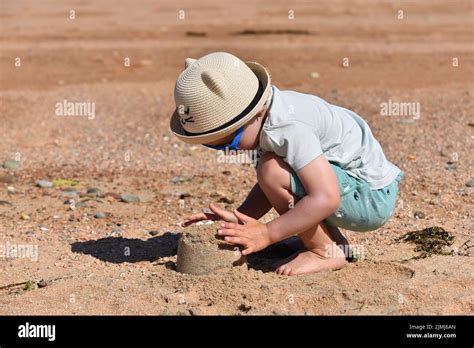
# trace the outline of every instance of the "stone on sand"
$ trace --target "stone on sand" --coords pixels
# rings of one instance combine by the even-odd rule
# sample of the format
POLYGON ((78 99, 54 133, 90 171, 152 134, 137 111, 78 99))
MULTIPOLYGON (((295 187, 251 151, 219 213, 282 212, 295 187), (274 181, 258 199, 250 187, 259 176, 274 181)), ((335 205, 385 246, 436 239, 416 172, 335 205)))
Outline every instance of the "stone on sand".
POLYGON ((49 181, 45 180, 37 180, 36 182, 36 186, 43 188, 51 188, 53 187, 53 183, 49 181))
POLYGON ((132 194, 125 193, 127 194, 124 194, 120 195, 121 200, 124 202, 129 203, 136 202, 140 202, 140 198, 136 195, 132 194))
POLYGON ((208 223, 198 225, 194 224, 187 228, 183 233, 178 243, 177 270, 179 272, 190 274, 199 275, 211 273, 219 269, 228 268, 245 264, 247 258, 241 254, 241 249, 235 245, 230 244, 224 241, 221 237, 217 236, 217 232, 218 224, 208 223))
POLYGON ((20 163, 19 161, 11 160, 5 160, 2 165, 3 168, 8 169, 16 169, 20 167, 20 163))
POLYGON ((94 218, 98 219, 102 219, 106 217, 106 214, 102 212, 97 212, 96 214, 95 212, 94 218))

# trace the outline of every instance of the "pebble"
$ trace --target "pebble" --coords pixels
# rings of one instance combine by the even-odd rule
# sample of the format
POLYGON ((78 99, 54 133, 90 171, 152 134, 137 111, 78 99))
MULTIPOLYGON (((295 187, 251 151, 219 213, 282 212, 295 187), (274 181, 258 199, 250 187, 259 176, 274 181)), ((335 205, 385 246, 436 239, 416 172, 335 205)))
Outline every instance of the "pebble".
POLYGON ((8 186, 7 188, 7 192, 12 193, 16 192, 15 191, 15 188, 12 186, 8 186))
POLYGON ((121 230, 119 229, 114 229, 109 236, 112 237, 120 236, 121 234, 121 230))
POLYGON ((320 77, 320 74, 318 72, 314 71, 310 73, 310 77, 314 79, 316 79, 320 77))
POLYGON ((161 232, 154 230, 148 232, 151 236, 155 236, 159 234, 161 232))
POLYGON ((425 214, 421 211, 415 211, 414 213, 414 217, 419 219, 423 219, 425 218, 425 214))
POLYGON ((193 178, 179 176, 175 176, 171 178, 170 182, 174 184, 182 183, 191 181, 192 179, 193 178))
POLYGON ((87 189, 87 195, 92 195, 96 196, 100 195, 100 189, 91 187, 87 189))
POLYGON ((473 179, 469 179, 471 180, 468 180, 465 184, 466 187, 474 187, 474 181, 473 179))
POLYGON ((457 169, 457 165, 453 162, 449 161, 446 164, 445 169, 450 170, 455 170, 457 169))
POLYGON ((94 218, 99 219, 105 218, 106 216, 106 214, 102 212, 97 212, 94 216, 94 218))
POLYGON ((38 226, 41 231, 48 231, 48 230, 44 225, 40 224, 38 226))
POLYGON ((43 288, 47 286, 52 284, 52 281, 50 280, 46 280, 43 279, 39 280, 37 284, 38 288, 43 288))
POLYGON ((122 194, 121 196, 120 194, 120 199, 124 202, 129 203, 136 202, 140 202, 140 198, 138 196, 131 194, 122 194))
POLYGON ((19 161, 11 160, 7 160, 3 162, 3 168, 8 169, 16 169, 20 167, 20 163, 19 161))
POLYGON ((68 199, 64 201, 64 204, 71 205, 75 205, 75 200, 71 199, 68 199))
POLYGON ((180 182, 181 181, 181 177, 179 176, 175 176, 173 177, 172 177, 170 181, 171 183, 176 184, 180 182))
POLYGON ((49 181, 45 180, 37 180, 36 183, 37 186, 43 188, 51 188, 53 187, 53 183, 49 181))
POLYGON ((20 217, 22 220, 29 220, 30 218, 30 216, 25 213, 22 213, 20 217))

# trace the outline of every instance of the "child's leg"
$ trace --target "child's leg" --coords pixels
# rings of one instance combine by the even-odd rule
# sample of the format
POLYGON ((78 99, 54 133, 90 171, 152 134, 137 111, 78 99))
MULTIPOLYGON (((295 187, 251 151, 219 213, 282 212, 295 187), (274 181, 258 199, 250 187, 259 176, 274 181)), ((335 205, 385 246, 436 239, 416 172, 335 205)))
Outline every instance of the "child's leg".
POLYGON ((344 252, 338 247, 333 239, 331 234, 328 229, 326 224, 320 222, 317 227, 299 234, 302 239, 305 246, 305 250, 299 252, 285 260, 282 263, 276 270, 277 274, 288 275, 294 275, 319 272, 325 270, 335 270, 344 267, 346 261, 344 252))
MULTIPOLYGON (((277 270, 278 274, 292 275, 316 272, 328 269, 338 269, 343 267, 345 263, 345 256, 342 250, 336 246, 336 243, 341 244, 347 244, 347 241, 336 227, 330 227, 322 222, 309 229, 299 234, 305 246, 305 250, 297 253, 285 261, 277 270)), ((281 216, 297 202, 298 198, 291 193, 290 182, 290 174, 289 167, 280 157, 270 154, 265 154, 261 159, 257 169, 258 183, 269 201, 281 216)))

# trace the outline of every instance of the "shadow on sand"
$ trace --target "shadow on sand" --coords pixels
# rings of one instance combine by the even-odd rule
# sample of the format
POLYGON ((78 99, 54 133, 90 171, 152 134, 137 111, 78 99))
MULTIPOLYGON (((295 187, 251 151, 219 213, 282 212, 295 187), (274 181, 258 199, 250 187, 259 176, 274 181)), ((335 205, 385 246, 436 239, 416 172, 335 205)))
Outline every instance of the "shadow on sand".
POLYGON ((295 253, 303 248, 303 243, 299 237, 290 237, 290 238, 274 244, 259 252, 249 255, 247 259, 247 263, 249 267, 258 270, 265 272, 273 272, 276 266, 280 264, 284 260, 292 256, 296 256, 295 253))
POLYGON ((87 254, 106 262, 117 263, 132 263, 144 261, 153 261, 160 258, 176 255, 177 249, 177 245, 180 235, 167 232, 160 236, 153 237, 146 240, 136 239, 129 239, 121 237, 109 237, 96 240, 81 242, 75 242, 71 244, 71 252, 87 254))

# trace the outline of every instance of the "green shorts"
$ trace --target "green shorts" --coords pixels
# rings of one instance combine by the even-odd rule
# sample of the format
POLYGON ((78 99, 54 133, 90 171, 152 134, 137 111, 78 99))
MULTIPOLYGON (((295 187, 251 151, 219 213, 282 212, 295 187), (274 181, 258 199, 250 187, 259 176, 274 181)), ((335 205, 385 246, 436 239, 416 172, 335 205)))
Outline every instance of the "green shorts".
MULTIPOLYGON (((340 205, 336 212, 323 221, 329 225, 340 227, 344 229, 363 232, 372 231, 379 228, 385 224, 391 216, 395 206, 399 183, 404 175, 402 171, 393 182, 385 187, 380 189, 374 190, 369 187, 368 183, 363 180, 354 177, 350 175, 337 165, 330 163, 337 178, 340 194, 340 205)), ((290 177, 291 190, 294 195, 300 198, 306 195, 305 190, 295 171, 291 170, 290 177)))

